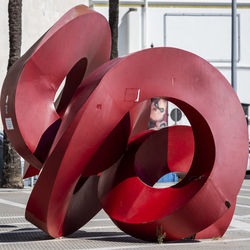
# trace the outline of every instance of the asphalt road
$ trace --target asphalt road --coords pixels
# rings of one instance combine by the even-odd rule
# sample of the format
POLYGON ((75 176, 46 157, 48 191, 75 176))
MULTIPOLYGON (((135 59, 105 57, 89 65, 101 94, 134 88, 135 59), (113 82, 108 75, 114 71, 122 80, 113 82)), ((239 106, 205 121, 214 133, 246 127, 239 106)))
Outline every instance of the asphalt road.
POLYGON ((63 237, 59 239, 53 239, 49 236, 25 220, 24 216, 25 208, 31 189, 27 188, 23 190, 14 190, 0 189, 0 249, 92 249, 99 250, 122 249, 168 249, 172 250, 183 249, 190 249, 194 250, 199 249, 214 249, 218 250, 222 249, 233 250, 237 249, 246 250, 250 250, 250 180, 245 180, 238 197, 235 213, 231 224, 225 235, 220 239, 214 239, 195 241, 190 240, 188 241, 182 240, 177 242, 165 243, 161 244, 145 242, 134 238, 124 233, 117 228, 103 211, 97 214, 89 223, 73 234, 67 237, 63 237))

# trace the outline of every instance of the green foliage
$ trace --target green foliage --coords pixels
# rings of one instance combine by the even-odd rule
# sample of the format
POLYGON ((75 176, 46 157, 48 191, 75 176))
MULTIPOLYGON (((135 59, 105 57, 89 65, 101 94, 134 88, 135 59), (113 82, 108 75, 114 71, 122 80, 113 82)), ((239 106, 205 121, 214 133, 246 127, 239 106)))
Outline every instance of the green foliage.
POLYGON ((221 238, 219 237, 214 237, 213 240, 219 240, 221 238))
POLYGON ((161 224, 158 228, 158 224, 156 227, 156 231, 157 241, 159 244, 162 244, 164 240, 166 237, 166 232, 163 232, 162 226, 161 224))

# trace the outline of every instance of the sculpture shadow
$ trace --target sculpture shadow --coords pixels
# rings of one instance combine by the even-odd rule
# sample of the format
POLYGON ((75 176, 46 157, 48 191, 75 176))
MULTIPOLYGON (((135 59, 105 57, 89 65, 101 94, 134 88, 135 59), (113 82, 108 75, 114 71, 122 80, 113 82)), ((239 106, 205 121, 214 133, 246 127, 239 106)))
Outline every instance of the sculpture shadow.
MULTIPOLYGON (((138 239, 137 239, 122 232, 88 232, 81 230, 79 230, 74 233, 63 238, 67 239, 71 239, 84 238, 87 240, 98 241, 111 242, 115 242, 119 243, 121 242, 142 244, 149 243, 153 243, 158 244, 155 242, 148 242, 138 239)), ((55 239, 44 232, 35 228, 24 228, 22 229, 14 230, 7 232, 0 232, 0 242, 4 243, 8 243, 29 242, 54 240, 55 239)), ((174 243, 189 243, 200 242, 192 239, 182 239, 184 240, 172 241, 165 242, 162 244, 170 245, 174 243)), ((6 229, 8 226, 6 224, 6 229)))
MULTIPOLYGON (((140 239, 134 238, 134 237, 122 232, 87 232, 82 230, 78 230, 78 231, 69 236, 68 236, 64 238, 86 238, 86 240, 91 240, 109 242, 115 242, 119 243, 123 242, 128 243, 144 243, 142 244, 149 243, 158 243, 155 241, 145 241, 140 239)), ((167 244, 190 243, 197 243, 201 241, 193 239, 186 238, 188 239, 184 239, 172 241, 165 241, 162 243, 167 244)))
POLYGON ((13 225, 0 225, 0 228, 17 228, 17 226, 13 225))
MULTIPOLYGON (((121 242, 127 243, 131 243, 146 244, 146 243, 150 244, 154 243, 156 244, 160 244, 156 241, 144 241, 133 237, 129 235, 124 234, 122 235, 117 235, 117 237, 112 237, 114 236, 103 238, 97 238, 99 237, 94 238, 94 237, 88 240, 92 240, 101 241, 110 242, 123 243, 121 242)), ((182 240, 174 241, 165 241, 161 243, 164 244, 169 245, 173 244, 177 244, 179 243, 181 244, 185 243, 188 244, 193 243, 197 243, 201 242, 199 240, 187 239, 180 239, 182 240)))
POLYGON ((35 228, 21 228, 23 229, 19 229, 0 233, 0 242, 4 243, 13 242, 27 242, 47 240, 52 240, 53 238, 44 232, 35 228))
MULTIPOLYGON (((27 242, 44 241, 53 240, 55 239, 46 233, 36 228, 21 228, 23 229, 19 229, 0 233, 0 242, 4 243, 13 242, 11 243, 23 242, 27 242)), ((72 234, 63 238, 67 239, 80 238, 84 238, 87 240, 101 240, 105 241, 110 239, 111 242, 112 237, 120 238, 124 237, 125 234, 122 232, 87 232, 82 230, 78 230, 72 234)), ((139 242, 135 239, 134 238, 135 242, 139 242)), ((4 227, 7 228, 8 225, 4 227)))

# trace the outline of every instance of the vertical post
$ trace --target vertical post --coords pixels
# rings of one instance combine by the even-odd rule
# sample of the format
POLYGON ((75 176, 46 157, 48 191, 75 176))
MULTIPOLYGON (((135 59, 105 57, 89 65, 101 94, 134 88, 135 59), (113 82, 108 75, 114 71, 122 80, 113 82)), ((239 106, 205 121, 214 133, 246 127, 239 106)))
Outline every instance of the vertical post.
POLYGON ((144 5, 142 11, 142 49, 148 48, 147 47, 147 18, 148 4, 148 0, 144 0, 144 5))
POLYGON ((174 111, 174 120, 176 126, 177 124, 177 108, 175 108, 174 111))
POLYGON ((30 186, 33 187, 34 187, 34 176, 30 177, 30 186))
POLYGON ((109 0, 109 23, 111 31, 112 44, 111 51, 111 55, 110 59, 112 59, 118 57, 118 32, 119 14, 119 0, 109 0))
POLYGON ((164 40, 163 45, 165 48, 167 46, 166 43, 167 45, 166 38, 166 20, 167 14, 164 14, 163 21, 163 27, 164 31, 163 29, 164 36, 164 40))
POLYGON ((232 0, 232 36, 231 53, 231 84, 237 94, 237 65, 236 54, 237 46, 236 39, 237 33, 236 35, 237 30, 236 26, 237 10, 237 0, 232 0))
POLYGON ((127 54, 128 54, 137 50, 139 48, 136 48, 134 44, 135 44, 135 40, 137 35, 138 30, 133 28, 136 26, 135 22, 135 18, 137 17, 132 14, 138 10, 135 8, 129 8, 128 12, 126 13, 127 29, 127 54))

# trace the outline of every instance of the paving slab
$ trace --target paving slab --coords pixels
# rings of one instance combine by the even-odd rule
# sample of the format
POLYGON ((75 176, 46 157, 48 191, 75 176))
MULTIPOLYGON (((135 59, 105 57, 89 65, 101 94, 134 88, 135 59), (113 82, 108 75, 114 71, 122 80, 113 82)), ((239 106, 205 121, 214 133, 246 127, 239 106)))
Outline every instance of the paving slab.
POLYGON ((233 250, 237 249, 246 250, 250 250, 250 179, 245 179, 237 200, 237 204, 234 216, 231 224, 225 235, 221 239, 195 240, 183 240, 161 244, 142 241, 128 235, 118 229, 103 210, 96 215, 92 220, 79 230, 72 235, 58 239, 54 239, 24 219, 25 207, 27 202, 32 188, 26 188, 21 190, 11 189, 0 189, 0 249, 62 249, 89 249, 96 250, 129 249, 171 249, 169 250, 187 249, 200 250, 198 249, 218 250, 222 249, 233 250))

